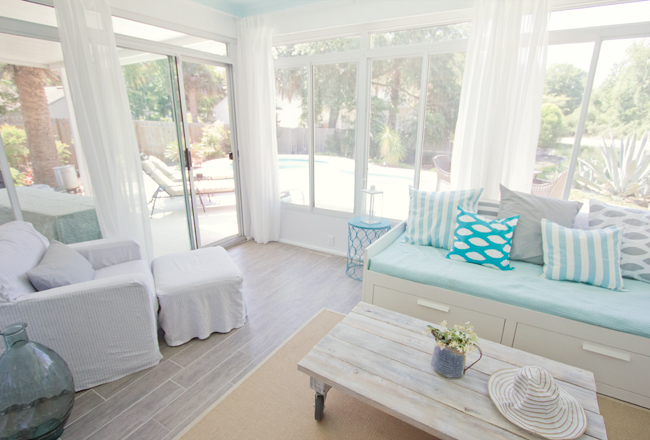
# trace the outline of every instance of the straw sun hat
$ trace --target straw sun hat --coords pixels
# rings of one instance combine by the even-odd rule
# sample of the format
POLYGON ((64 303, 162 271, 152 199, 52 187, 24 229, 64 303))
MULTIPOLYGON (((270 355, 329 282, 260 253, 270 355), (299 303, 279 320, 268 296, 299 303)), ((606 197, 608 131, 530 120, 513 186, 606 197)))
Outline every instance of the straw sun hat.
POLYGON ((574 439, 581 436, 587 428, 587 418, 583 408, 575 398, 559 387, 552 376, 543 368, 528 366, 521 368, 504 369, 494 373, 490 378, 488 384, 489 395, 502 415, 517 426, 549 439, 558 440, 565 440, 574 439))

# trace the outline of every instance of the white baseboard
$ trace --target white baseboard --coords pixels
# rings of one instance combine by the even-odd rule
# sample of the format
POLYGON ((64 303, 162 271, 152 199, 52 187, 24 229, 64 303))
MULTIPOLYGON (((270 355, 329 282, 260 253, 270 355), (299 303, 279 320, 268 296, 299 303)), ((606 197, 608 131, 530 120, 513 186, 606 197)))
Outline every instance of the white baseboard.
POLYGON ((339 251, 335 249, 321 247, 292 241, 284 239, 277 240, 282 243, 291 245, 321 252, 345 257, 348 254, 345 252, 339 251))

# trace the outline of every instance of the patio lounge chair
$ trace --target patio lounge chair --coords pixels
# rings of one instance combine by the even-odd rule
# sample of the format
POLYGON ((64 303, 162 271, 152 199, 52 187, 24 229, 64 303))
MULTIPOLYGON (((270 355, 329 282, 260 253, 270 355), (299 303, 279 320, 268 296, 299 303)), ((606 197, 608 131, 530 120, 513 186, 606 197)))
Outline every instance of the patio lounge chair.
POLYGON ((162 172, 165 176, 173 181, 178 182, 182 181, 182 177, 180 169, 175 169, 171 167, 166 164, 161 160, 154 156, 148 156, 148 159, 152 162, 154 166, 162 172))
MULTIPOLYGON (((146 159, 141 161, 143 170, 158 186, 149 203, 153 203, 150 215, 152 216, 154 212, 156 202, 158 198, 165 197, 184 196, 183 185, 170 179, 166 176, 152 163, 150 159, 146 159)), ((234 191, 234 179, 223 179, 221 180, 212 180, 195 182, 195 192, 199 197, 204 213, 205 207, 202 196, 214 194, 234 191)))

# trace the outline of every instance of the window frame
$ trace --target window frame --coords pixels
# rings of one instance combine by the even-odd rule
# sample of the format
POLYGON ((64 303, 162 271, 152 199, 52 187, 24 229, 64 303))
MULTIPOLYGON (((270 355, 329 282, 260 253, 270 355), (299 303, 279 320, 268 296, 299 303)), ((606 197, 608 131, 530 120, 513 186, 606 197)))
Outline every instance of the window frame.
MULTIPOLYGON (((300 43, 360 35, 360 50, 274 59, 274 68, 308 67, 309 81, 310 173, 309 177, 310 205, 282 204, 282 208, 337 217, 350 217, 350 213, 314 207, 314 176, 313 163, 314 159, 313 104, 312 87, 313 65, 357 61, 357 118, 356 123, 354 216, 361 214, 361 190, 367 178, 369 145, 370 140, 368 130, 370 117, 371 75, 372 60, 400 58, 423 56, 417 139, 414 165, 415 169, 413 187, 419 189, 423 142, 430 55, 466 52, 468 39, 462 39, 439 42, 370 48, 370 37, 372 33, 421 28, 427 26, 443 26, 471 20, 467 11, 456 11, 445 20, 411 22, 409 26, 378 24, 362 26, 350 26, 337 30, 314 31, 274 38, 274 46, 300 43)), ((549 46, 576 43, 594 43, 590 66, 581 105, 581 109, 563 195, 563 199, 567 201, 572 187, 591 95, 602 41, 650 37, 650 21, 634 23, 549 31, 549 46)), ((585 5, 581 7, 604 6, 600 3, 585 5)), ((403 18, 394 22, 407 23, 403 18)))

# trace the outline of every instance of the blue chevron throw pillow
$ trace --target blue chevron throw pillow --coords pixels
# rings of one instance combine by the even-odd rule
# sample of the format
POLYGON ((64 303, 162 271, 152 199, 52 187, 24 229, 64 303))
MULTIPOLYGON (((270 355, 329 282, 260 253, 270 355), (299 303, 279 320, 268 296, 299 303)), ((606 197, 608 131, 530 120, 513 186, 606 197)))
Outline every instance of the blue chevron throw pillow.
POLYGON ((489 220, 480 215, 464 210, 459 206, 452 250, 448 253, 446 258, 454 260, 472 263, 486 266, 501 270, 514 270, 510 265, 510 253, 513 235, 520 216, 518 215, 512 217, 493 220, 489 220))

